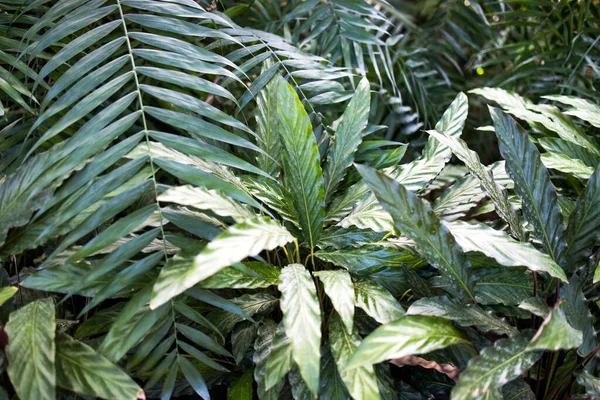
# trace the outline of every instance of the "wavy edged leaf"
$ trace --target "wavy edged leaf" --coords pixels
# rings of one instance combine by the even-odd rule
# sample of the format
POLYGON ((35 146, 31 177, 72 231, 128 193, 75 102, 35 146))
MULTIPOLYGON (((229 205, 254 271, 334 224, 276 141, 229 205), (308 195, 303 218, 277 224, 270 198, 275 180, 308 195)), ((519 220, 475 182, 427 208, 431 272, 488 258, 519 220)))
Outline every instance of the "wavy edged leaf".
POLYGON ((515 191, 522 200, 525 218, 530 222, 549 255, 558 263, 562 265, 564 250, 566 246, 563 236, 565 230, 562 213, 558 203, 558 198, 547 171, 541 161, 539 151, 529 139, 527 135, 516 123, 513 119, 495 108, 490 107, 490 113, 494 122, 496 134, 500 142, 500 151, 506 162, 507 171, 515 183, 515 191))
POLYGON ((145 398, 144 392, 128 375, 119 368, 86 344, 82 343, 63 333, 58 333, 56 343, 56 357, 57 383, 62 387, 82 395, 98 397, 109 399, 128 399, 135 400, 139 398, 145 398))
POLYGON ((466 251, 478 251, 494 259, 501 265, 509 267, 514 266, 525 266, 533 271, 542 271, 564 282, 568 280, 563 270, 554 261, 551 257, 537 250, 529 243, 515 241, 505 232, 493 229, 484 224, 472 224, 460 221, 444 221, 443 223, 450 231, 460 246, 466 251))
POLYGON ((458 400, 471 400, 482 399, 487 392, 501 387, 505 384, 515 379, 534 365, 544 352, 537 350, 532 351, 528 346, 529 338, 519 335, 508 339, 502 339, 495 342, 493 347, 484 348, 480 355, 470 360, 466 369, 462 372, 458 382, 452 391, 452 398, 458 400))
POLYGON ((211 276, 224 268, 241 261, 247 257, 258 255, 262 250, 271 250, 294 240, 289 232, 277 222, 267 217, 256 217, 234 225, 217 236, 197 255, 192 263, 181 260, 177 261, 171 260, 162 270, 154 286, 150 307, 154 309, 163 304, 173 297, 192 287, 197 283, 211 276))
POLYGON ((385 175, 365 166, 356 165, 357 169, 376 196, 383 208, 391 215, 398 230, 416 242, 418 250, 428 262, 440 270, 443 278, 449 285, 448 290, 456 294, 461 300, 474 299, 473 288, 469 270, 471 265, 462 250, 446 227, 441 222, 428 205, 402 185, 385 175))
POLYGON ((323 172, 325 184, 325 198, 328 203, 340 182, 345 177, 347 168, 350 167, 354 160, 354 155, 358 148, 362 140, 362 135, 368 121, 370 106, 370 85, 367 79, 363 78, 358 85, 354 95, 343 114, 342 119, 338 126, 334 137, 332 146, 329 150, 327 163, 323 172))
POLYGON ((9 362, 7 372, 18 396, 23 399, 55 399, 55 385, 57 381, 55 363, 55 310, 52 298, 48 298, 30 303, 11 314, 5 329, 9 342, 6 348, 6 356, 9 362))
POLYGON ((353 332, 354 316, 355 292, 353 283, 349 273, 343 270, 332 270, 330 271, 319 271, 314 273, 314 276, 318 277, 323 285, 323 289, 330 299, 335 309, 340 316, 348 332, 353 332))
POLYGON ((314 248, 321 234, 324 218, 324 185, 317 144, 309 118, 292 86, 286 82, 283 78, 279 78, 277 109, 280 137, 283 149, 283 165, 286 187, 292 195, 293 204, 299 218, 299 222, 305 239, 311 248, 314 248))
POLYGON ((302 264, 292 264, 283 268, 280 275, 280 283, 278 287, 281 293, 280 306, 283 313, 283 323, 286 335, 291 342, 293 360, 297 364, 301 374, 314 396, 318 395, 320 367, 321 314, 320 307, 314 283, 310 274, 302 264))
POLYGON ((400 304, 387 289, 378 283, 370 279, 364 278, 359 278, 354 282, 355 300, 355 306, 361 308, 373 319, 380 323, 387 323, 401 318, 404 314, 404 310, 400 304))
POLYGON ((361 342, 360 336, 355 328, 349 331, 338 314, 331 319, 329 327, 330 342, 331 352, 334 358, 342 380, 346 386, 353 399, 379 399, 380 397, 376 374, 373 365, 363 365, 356 368, 348 369, 346 368, 349 361, 358 348, 361 342))
POLYGON ((365 338, 348 363, 347 368, 355 368, 367 364, 375 364, 388 359, 399 358, 409 355, 426 353, 455 344, 468 342, 465 336, 453 326, 452 322, 444 318, 425 316, 406 316, 395 321, 383 325, 374 330, 370 335, 365 338))

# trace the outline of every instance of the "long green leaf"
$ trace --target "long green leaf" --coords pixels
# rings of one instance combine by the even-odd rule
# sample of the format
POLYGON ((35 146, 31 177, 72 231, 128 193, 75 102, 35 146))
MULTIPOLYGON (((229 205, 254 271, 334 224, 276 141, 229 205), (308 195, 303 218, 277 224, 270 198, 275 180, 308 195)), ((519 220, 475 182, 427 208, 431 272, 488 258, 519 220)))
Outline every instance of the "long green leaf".
POLYGON ((418 316, 406 316, 400 319, 381 326, 376 329, 367 337, 363 341, 348 363, 347 368, 356 368, 368 364, 375 364, 388 359, 397 358, 415 354, 423 354, 455 344, 468 342, 465 336, 455 328, 450 321, 440 317, 418 316))
POLYGON ((484 224, 472 224, 460 221, 444 221, 443 223, 450 231, 460 246, 466 251, 479 251, 490 257, 495 259, 498 263, 504 266, 525 266, 533 271, 542 271, 565 282, 567 281, 567 277, 559 265, 555 263, 551 257, 537 250, 530 244, 513 240, 506 232, 496 230, 484 224))
POLYGON ((224 268, 241 261, 247 257, 258 255, 262 250, 271 250, 294 240, 289 232, 277 222, 265 217, 256 217, 232 226, 220 234, 201 251, 195 258, 192 264, 177 262, 170 262, 163 268, 154 286, 150 307, 154 309, 179 294, 224 268))
POLYGON ((291 192, 292 196, 304 237, 310 247, 314 248, 321 234, 324 217, 324 185, 317 144, 314 136, 309 118, 292 86, 286 82, 283 78, 279 78, 279 84, 277 94, 277 112, 280 136, 283 149, 283 165, 286 187, 291 192))
POLYGON ((55 399, 56 370, 55 365, 55 312, 53 302, 51 298, 32 302, 12 313, 5 329, 9 342, 6 348, 6 356, 8 360, 7 372, 17 394, 22 399, 55 399))
POLYGON ((328 158, 326 166, 323 172, 325 183, 325 197, 326 203, 328 203, 339 184, 346 174, 346 170, 351 165, 354 160, 354 155, 362 140, 362 134, 367 124, 370 107, 370 85, 367 79, 363 78, 358 85, 354 95, 343 114, 342 119, 336 131, 333 142, 328 154, 328 158))
POLYGON ((56 343, 56 357, 57 383, 64 388, 85 396, 99 397, 107 399, 129 399, 134 400, 145 397, 142 389, 124 372, 89 346, 76 340, 64 333, 58 333, 56 343))
POLYGON ((329 326, 330 342, 331 350, 342 379, 351 395, 353 399, 362 400, 379 399, 380 397, 375 371, 373 365, 363 365, 356 368, 348 369, 346 368, 349 361, 360 345, 361 339, 356 328, 349 331, 338 315, 332 318, 329 326))
POLYGON ((324 290, 330 299, 335 309, 340 316, 348 332, 353 332, 354 316, 354 311, 355 295, 354 286, 349 273, 343 270, 333 270, 329 271, 318 271, 313 274, 320 279, 323 285, 324 290))
POLYGON ((318 395, 320 367, 321 313, 315 286, 311 276, 304 266, 297 264, 291 264, 282 269, 280 276, 281 282, 278 287, 282 294, 280 302, 280 306, 283 313, 283 321, 285 332, 291 343, 293 359, 298 366, 302 377, 315 397, 318 395))
POLYGON ((562 265, 566 245, 563 236, 565 230, 562 213, 558 203, 556 192, 552 184, 548 173, 540 159, 540 153, 524 131, 519 127, 513 119, 500 111, 490 107, 490 113, 494 122, 495 130, 500 143, 500 151, 506 161, 506 167, 509 174, 515 182, 515 191, 522 200, 525 218, 530 222, 549 255, 559 264, 562 265))
POLYGON ((363 278, 358 278, 354 284, 355 294, 355 305, 363 310, 372 318, 381 323, 387 323, 401 318, 404 314, 404 310, 398 301, 393 297, 391 293, 381 285, 371 279, 363 278))
POLYGON ((391 215, 398 230, 416 242, 418 250, 426 260, 439 269, 444 280, 451 285, 448 289, 462 299, 473 299, 472 283, 469 271, 471 265, 447 228, 443 225, 428 205, 402 185, 390 178, 368 167, 357 165, 357 169, 367 184, 375 194, 382 207, 391 215))

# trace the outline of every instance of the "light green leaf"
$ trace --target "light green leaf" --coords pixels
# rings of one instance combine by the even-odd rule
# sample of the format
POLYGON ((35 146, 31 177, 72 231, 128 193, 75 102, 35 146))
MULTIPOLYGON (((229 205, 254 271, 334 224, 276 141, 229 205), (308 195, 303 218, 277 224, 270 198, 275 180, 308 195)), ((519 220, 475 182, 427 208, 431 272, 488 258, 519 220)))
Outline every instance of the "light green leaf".
POLYGON ((18 289, 19 288, 11 286, 8 286, 0 288, 0 306, 1 306, 9 300, 17 293, 18 289))
POLYGON ((355 292, 353 283, 349 273, 343 270, 332 270, 328 271, 318 271, 313 274, 320 279, 323 285, 323 289, 330 299, 335 309, 340 316, 348 332, 353 332, 355 297, 355 292))
POLYGON ((338 315, 335 315, 331 320, 329 327, 330 341, 331 350, 341 377, 353 399, 362 400, 379 399, 380 397, 374 366, 369 364, 350 369, 346 368, 349 361, 359 347, 361 339, 356 329, 349 331, 338 315))
POLYGON ((404 311, 402 307, 389 291, 375 281, 365 278, 359 278, 354 282, 355 296, 355 305, 363 310, 372 318, 381 323, 386 323, 397 320, 404 315, 404 311))
POLYGON ((321 316, 320 307, 314 283, 310 274, 306 268, 299 264, 291 264, 282 269, 280 276, 280 283, 278 287, 281 293, 280 307, 283 313, 283 320, 286 336, 291 340, 292 354, 293 358, 299 369, 301 375, 315 397, 318 393, 320 366, 321 316))
POLYGON ((296 210, 304 237, 310 248, 314 248, 320 236, 322 230, 324 217, 324 185, 317 144, 312 131, 310 120, 295 91, 283 78, 279 78, 277 109, 280 137, 283 149, 283 166, 285 177, 286 188, 291 192, 294 206, 296 210))
POLYGON ((461 374, 458 382, 452 391, 452 400, 473 400, 482 399, 487 392, 501 387, 505 384, 518 377, 532 366, 541 356, 543 352, 538 350, 531 351, 528 346, 529 342, 527 337, 519 335, 508 339, 502 339, 495 342, 493 347, 484 348, 480 355, 471 359, 467 367, 461 374))
POLYGON ((431 297, 420 299, 413 303, 407 311, 405 315, 423 315, 443 317, 455 321, 462 326, 476 326, 481 332, 494 332, 500 334, 514 335, 517 332, 515 328, 511 326, 503 320, 496 317, 490 312, 485 311, 475 304, 467 306, 460 304, 445 297, 431 297))
POLYGON ((391 215, 398 230, 416 242, 419 253, 431 264, 439 269, 444 280, 451 285, 446 289, 458 296, 461 300, 473 299, 472 284, 469 270, 472 266, 448 230, 440 221, 428 205, 402 185, 387 176, 367 167, 357 165, 357 169, 367 184, 375 194, 383 208, 391 215))
POLYGON ((440 317, 420 316, 406 316, 395 321, 382 325, 365 338, 348 363, 347 368, 356 368, 368 364, 375 364, 385 360, 417 354, 423 354, 455 344, 468 342, 465 336, 455 328, 450 321, 440 317))
POLYGON ((564 311, 564 307, 559 304, 551 311, 542 323, 536 334, 532 339, 529 348, 533 350, 549 350, 554 351, 561 350, 566 350, 579 347, 583 342, 583 336, 582 332, 575 329, 568 323, 564 311))
POLYGON ((241 376, 234 381, 229 388, 227 394, 227 400, 252 400, 253 396, 253 390, 252 386, 253 382, 253 369, 248 370, 241 376))
POLYGON ((56 359, 57 383, 64 388, 85 396, 100 397, 106 399, 128 399, 135 400, 144 396, 144 392, 127 374, 86 344, 82 343, 63 333, 58 333, 56 341, 56 359))
POLYGON ((346 170, 351 165, 354 160, 354 155, 362 140, 362 134, 367 124, 370 107, 370 85, 367 79, 363 78, 357 87, 354 95, 343 114, 342 119, 338 126, 330 149, 329 150, 327 163, 323 172, 323 176, 325 181, 325 199, 328 204, 332 196, 340 183, 346 174, 346 170))
POLYGON ((319 393, 320 398, 324 398, 334 400, 346 400, 350 398, 348 391, 345 384, 342 380, 334 359, 329 348, 330 346, 326 345, 323 348, 321 359, 320 390, 319 393))
POLYGON ((529 139, 527 135, 516 123, 513 119, 500 111, 490 107, 490 113, 494 122, 496 134, 500 142, 500 151, 506 161, 506 167, 509 174, 515 183, 515 191, 522 200, 525 218, 533 226, 538 237, 541 241, 549 255, 560 265, 564 256, 563 252, 566 246, 563 236, 565 230, 562 213, 558 203, 556 192, 550 180, 549 174, 541 162, 539 151, 529 139))
POLYGON ((256 216, 256 214, 235 200, 218 191, 189 185, 170 188, 159 196, 157 200, 163 202, 170 202, 186 206, 191 206, 203 210, 209 210, 217 215, 225 217, 231 217, 237 222, 242 222, 256 216))
POLYGON ((590 395, 594 397, 600 397, 600 378, 594 376, 590 374, 586 371, 582 371, 578 377, 577 382, 586 388, 586 394, 590 395))
POLYGON ((554 95, 550 95, 541 97, 552 100, 571 106, 573 107, 565 111, 565 114, 574 116, 588 122, 594 126, 600 129, 600 108, 595 104, 589 101, 573 96, 554 95))
POLYGON ((50 297, 32 302, 12 313, 5 328, 9 343, 6 348, 6 357, 8 361, 7 372, 17 394, 22 399, 55 399, 56 370, 55 365, 55 311, 53 302, 50 297))
POLYGON ((181 263, 170 263, 163 268, 155 284, 150 306, 153 310, 170 299, 226 267, 241 261, 247 257, 255 256, 264 250, 271 250, 294 240, 289 232, 277 222, 265 217, 257 217, 232 226, 220 234, 197 255, 191 266, 181 263))
POLYGON ((265 288, 279 283, 279 277, 280 269, 272 265, 260 262, 246 262, 243 264, 237 264, 233 266, 224 268, 210 277, 200 282, 197 286, 201 288, 218 289, 224 288, 239 289, 245 288, 246 289, 265 288))
POLYGON ((460 221, 444 221, 443 223, 450 231, 460 246, 466 251, 478 251, 494 259, 501 265, 509 267, 514 266, 525 266, 533 271, 542 271, 565 282, 567 281, 567 277, 562 269, 553 261, 551 257, 535 249, 531 244, 524 242, 518 242, 512 239, 506 232, 493 229, 484 224, 472 224, 460 221))
POLYGON ((546 168, 550 169, 554 169, 583 180, 588 180, 594 171, 594 168, 588 166, 582 161, 578 159, 574 159, 564 154, 546 153, 541 154, 541 160, 546 168))

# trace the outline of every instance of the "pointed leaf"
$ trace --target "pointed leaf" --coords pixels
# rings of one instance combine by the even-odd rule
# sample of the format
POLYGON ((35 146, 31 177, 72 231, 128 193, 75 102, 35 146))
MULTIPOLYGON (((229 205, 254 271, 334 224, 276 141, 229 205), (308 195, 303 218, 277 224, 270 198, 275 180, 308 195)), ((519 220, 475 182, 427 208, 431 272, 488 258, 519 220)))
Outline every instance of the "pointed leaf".
POLYGON ((328 271, 318 271, 313 274, 320 279, 323 285, 323 289, 330 299, 335 309, 340 316, 348 332, 353 332, 355 294, 354 287, 349 273, 343 270, 332 270, 328 271))
POLYGON ((9 342, 6 348, 6 355, 8 362, 7 372, 17 394, 21 399, 55 399, 56 374, 55 365, 55 311, 53 302, 51 298, 32 302, 12 313, 5 329, 9 342))
POLYGON ((394 297, 390 294, 388 290, 373 280, 364 278, 356 279, 354 286, 356 298, 355 299, 355 305, 363 310, 372 318, 381 323, 387 323, 399 319, 404 315, 404 311, 402 307, 394 297))
POLYGON ((418 316, 406 316, 398 320, 383 325, 374 330, 370 335, 365 338, 348 363, 347 368, 355 368, 368 364, 375 364, 385 360, 416 354, 423 354, 455 344, 468 342, 465 336, 455 328, 450 321, 440 317, 418 316))
POLYGON ((324 186, 322 172, 319 160, 319 152, 309 118, 292 86, 286 82, 283 78, 279 78, 277 109, 280 137, 283 148, 283 164, 286 186, 292 195, 294 207, 298 215, 301 228, 305 239, 311 248, 314 248, 320 236, 322 230, 324 217, 324 186))
POLYGON ((282 269, 280 277, 281 282, 278 287, 282 294, 280 302, 280 306, 283 313, 283 321, 286 335, 291 341, 293 359, 298 366, 301 374, 314 396, 318 395, 320 364, 321 319, 320 308, 314 283, 310 274, 302 264, 291 264, 282 269))
POLYGON ((277 222, 265 217, 257 217, 232 226, 209 243, 201 253, 197 255, 191 266, 180 263, 166 265, 161 272, 155 284, 150 305, 153 309, 163 304, 173 297, 188 289, 226 267, 241 261, 247 257, 258 255, 262 250, 271 250, 294 240, 290 233, 277 222))
POLYGON ((428 262, 439 269, 444 280, 450 284, 449 290, 457 295, 461 299, 473 299, 472 284, 469 270, 472 266, 448 230, 440 221, 428 205, 402 185, 387 176, 367 167, 357 165, 357 169, 367 184, 375 194, 383 208, 391 215, 398 230, 416 242, 418 250, 428 262))

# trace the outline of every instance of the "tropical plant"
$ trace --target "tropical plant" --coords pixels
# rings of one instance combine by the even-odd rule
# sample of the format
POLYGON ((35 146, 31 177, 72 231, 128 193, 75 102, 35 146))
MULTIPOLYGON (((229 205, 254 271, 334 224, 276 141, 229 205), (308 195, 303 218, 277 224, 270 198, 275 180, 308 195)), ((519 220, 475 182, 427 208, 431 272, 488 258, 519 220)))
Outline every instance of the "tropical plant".
POLYGON ((502 160, 485 166, 462 138, 469 108, 467 96, 449 88, 435 103, 434 75, 418 72, 436 64, 436 59, 410 65, 411 56, 424 53, 402 39, 401 28, 419 30, 385 2, 354 0, 224 3, 183 0, 5 1, 1 2, 0 101, 0 258, 3 267, 0 294, 2 396, 32 399, 87 397, 112 399, 167 398, 187 396, 239 399, 377 398, 530 399, 599 396, 597 321, 600 273, 597 247, 600 148, 594 138, 600 125, 600 109, 592 102, 564 95, 546 96, 541 105, 499 88, 473 89, 472 104, 482 103, 479 94, 503 109, 490 108, 493 125, 479 128, 496 134, 502 160), (392 141, 397 128, 384 132, 381 124, 408 116, 403 132, 409 137, 423 125, 411 122, 416 110, 429 130, 420 156, 403 163, 408 145, 392 141), (407 106, 400 99, 406 92, 419 93, 407 106), (525 131, 509 114, 529 125, 525 131))

